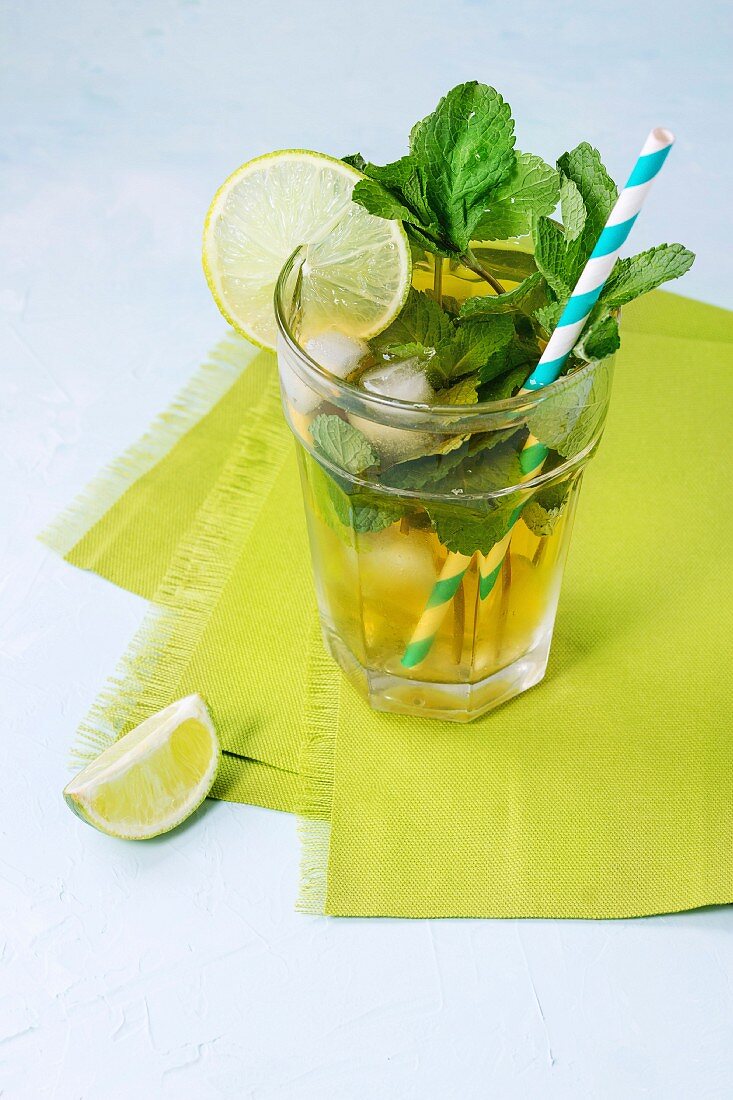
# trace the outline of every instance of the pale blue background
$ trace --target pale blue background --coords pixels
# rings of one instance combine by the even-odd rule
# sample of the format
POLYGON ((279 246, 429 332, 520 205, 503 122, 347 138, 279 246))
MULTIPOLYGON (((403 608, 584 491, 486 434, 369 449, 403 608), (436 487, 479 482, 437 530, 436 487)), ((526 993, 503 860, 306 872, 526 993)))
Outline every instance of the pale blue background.
POLYGON ((106 1100, 231 1097, 265 1100, 472 1100, 476 1098, 715 1098, 731 1095, 733 913, 728 909, 620 923, 327 921, 294 915, 298 854, 294 819, 259 809, 213 803, 191 826, 149 846, 123 845, 96 834, 71 817, 59 798, 72 733, 144 613, 141 600, 59 563, 32 536, 106 461, 130 443, 180 386, 223 330, 199 270, 202 215, 217 184, 239 162, 274 147, 307 146, 338 154, 359 149, 380 161, 401 153, 409 126, 453 83, 475 77, 498 85, 516 110, 520 146, 551 158, 584 137, 600 146, 614 174, 623 177, 650 125, 675 128, 679 141, 634 233, 634 247, 680 239, 700 255, 681 292, 730 306, 730 14, 725 3, 401 2, 100 2, 29 2, 2 5, 2 167, 0 307, 0 506, 0 695, 4 709, 0 861, 0 1093, 12 1097, 106 1100))

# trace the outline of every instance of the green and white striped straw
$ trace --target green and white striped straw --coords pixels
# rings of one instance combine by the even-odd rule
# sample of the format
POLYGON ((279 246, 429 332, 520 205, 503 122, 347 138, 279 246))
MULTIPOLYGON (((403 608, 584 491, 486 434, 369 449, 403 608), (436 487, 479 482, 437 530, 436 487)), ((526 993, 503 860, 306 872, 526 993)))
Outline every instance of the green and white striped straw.
MULTIPOLYGON (((529 393, 547 386, 557 379, 593 308, 639 213, 653 182, 663 165, 675 139, 671 131, 656 127, 647 137, 625 186, 621 192, 538 363, 520 393, 529 393)), ((473 557, 450 552, 401 661, 404 668, 414 668, 422 662, 429 652, 441 623, 473 557)), ((522 511, 524 501, 512 514, 507 532, 486 557, 480 556, 480 597, 485 599, 492 590, 511 540, 512 530, 522 511)), ((533 480, 541 471, 549 450, 530 433, 521 453, 522 483, 533 480)))

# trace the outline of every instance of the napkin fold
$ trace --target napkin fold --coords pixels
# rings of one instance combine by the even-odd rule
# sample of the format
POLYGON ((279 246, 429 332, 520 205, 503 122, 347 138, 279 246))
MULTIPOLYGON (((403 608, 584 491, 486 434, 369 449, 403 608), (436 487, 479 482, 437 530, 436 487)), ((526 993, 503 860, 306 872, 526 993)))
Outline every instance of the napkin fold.
POLYGON ((293 445, 280 414, 274 358, 230 339, 166 417, 58 522, 46 539, 70 560, 152 600, 151 611, 82 729, 79 751, 89 754, 173 698, 197 689, 206 698, 226 750, 215 795, 301 813, 304 851, 301 908, 341 915, 624 917, 733 901, 733 754, 730 749, 731 673, 729 550, 732 530, 727 411, 732 395, 732 314, 660 292, 628 308, 606 436, 584 479, 548 674, 543 684, 470 726, 372 712, 354 692, 319 645, 293 445))

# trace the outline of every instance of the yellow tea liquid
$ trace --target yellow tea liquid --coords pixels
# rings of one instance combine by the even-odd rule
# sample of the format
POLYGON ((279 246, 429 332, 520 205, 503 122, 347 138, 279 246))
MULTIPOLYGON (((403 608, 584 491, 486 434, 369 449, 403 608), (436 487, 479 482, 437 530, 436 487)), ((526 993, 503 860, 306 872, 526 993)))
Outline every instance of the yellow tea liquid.
MULTIPOLYGON (((290 411, 291 423, 308 447, 298 447, 318 598, 326 644, 347 673, 376 708, 468 720, 537 682, 544 673, 579 482, 577 471, 560 516, 551 532, 538 538, 520 518, 515 524, 509 549, 491 593, 480 599, 478 556, 474 557, 447 611, 426 658, 415 668, 407 669, 400 663, 447 556, 419 500, 410 499, 407 515, 382 530, 359 533, 348 521, 351 495, 342 493, 340 517, 329 496, 328 474, 310 451, 308 420, 290 411)), ((482 277, 444 261, 440 286, 443 297, 458 305, 469 297, 492 292, 482 277)), ((437 289, 431 256, 415 264, 412 284, 419 290, 437 289)), ((389 492, 374 483, 369 492, 377 505, 390 503, 389 492)), ((501 282, 508 290, 520 280, 503 276, 501 282)), ((346 488, 350 477, 344 473, 341 484, 346 488)), ((456 515, 460 515, 461 503, 455 500, 456 515)))
POLYGON ((510 547, 489 597, 480 599, 477 557, 473 560, 445 616, 428 655, 416 669, 405 669, 400 662, 448 554, 426 522, 399 521, 379 532, 355 533, 324 516, 318 478, 323 476, 314 458, 301 451, 314 572, 319 590, 319 603, 329 630, 342 640, 362 667, 409 679, 438 683, 479 683, 517 660, 542 641, 552 627, 562 571, 567 525, 572 521, 574 487, 551 535, 536 537, 520 519, 514 527, 510 547))

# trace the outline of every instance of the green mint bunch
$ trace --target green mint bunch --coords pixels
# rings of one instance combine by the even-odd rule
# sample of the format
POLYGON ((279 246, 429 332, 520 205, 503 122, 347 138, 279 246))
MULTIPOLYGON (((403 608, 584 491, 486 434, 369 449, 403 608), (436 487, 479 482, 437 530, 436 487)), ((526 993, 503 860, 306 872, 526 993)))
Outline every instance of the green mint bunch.
MULTIPOLYGON (((533 223, 534 259, 545 282, 546 302, 534 311, 534 318, 547 335, 552 331, 599 237, 618 196, 617 188, 604 166, 597 150, 584 142, 559 158, 561 224, 547 216, 536 216, 533 223)), ((679 244, 663 244, 625 259, 618 259, 576 348, 579 359, 602 359, 618 350, 620 340, 615 313, 624 305, 670 280, 683 276, 694 263, 694 254, 679 244)))
POLYGON ((383 167, 367 162, 359 153, 344 159, 369 177, 356 185, 352 198, 378 217, 401 220, 413 242, 431 253, 460 260, 465 266, 487 277, 469 247, 473 240, 502 240, 527 233, 533 216, 553 213, 559 197, 559 174, 539 157, 515 151, 514 123, 509 106, 495 89, 474 81, 454 87, 440 102, 434 112, 415 125, 411 131, 409 154, 383 167))
MULTIPOLYGON (((522 387, 536 365, 610 214, 619 192, 596 150, 585 142, 561 156, 553 168, 535 155, 517 151, 511 109, 495 89, 472 81, 450 90, 433 112, 411 129, 408 155, 381 167, 356 154, 345 159, 366 176, 354 187, 353 198, 375 216, 401 220, 417 252, 426 251, 440 257, 432 290, 412 289, 399 316, 369 344, 376 360, 413 360, 424 370, 440 404, 468 404, 511 397, 522 387), (486 281, 486 293, 459 303, 441 293, 443 260, 466 267, 486 281), (533 253, 501 248, 501 242, 532 235, 533 253)), ((527 429, 475 434, 450 440, 440 451, 391 463, 383 461, 369 438, 337 415, 321 415, 310 425, 315 448, 325 468, 313 477, 321 514, 345 537, 381 529, 400 519, 411 524, 430 524, 446 548, 469 555, 478 550, 486 554, 510 527, 516 502, 491 496, 492 491, 521 481, 520 456, 527 429), (391 489, 391 497, 370 491, 369 482, 391 489), (426 494, 423 507, 415 494, 426 494)), ((602 361, 619 347, 618 313, 621 307, 690 269, 695 256, 680 244, 662 244, 617 262, 563 372, 572 375, 584 361, 599 361, 595 369, 579 372, 529 414, 527 428, 548 448, 547 471, 582 451, 600 432, 611 372, 602 361)), ((571 482, 537 488, 522 510, 523 521, 537 536, 549 535, 563 511, 571 482)))
MULTIPOLYGON (((359 154, 344 158, 368 177, 357 184, 352 197, 374 215, 402 221, 415 246, 460 263, 486 280, 496 293, 468 299, 456 313, 436 289, 433 299, 413 292, 400 317, 372 344, 379 354, 402 356, 421 354, 432 385, 443 392, 461 382, 455 401, 495 400, 510 396, 521 387, 540 357, 542 344, 553 330, 617 198, 618 191, 595 149, 585 142, 560 157, 555 169, 535 155, 517 151, 511 109, 495 89, 474 81, 456 86, 441 100, 434 112, 412 127, 409 154, 390 164, 378 167, 359 154), (500 242, 531 234, 535 256, 522 281, 507 293, 502 283, 506 261, 497 247, 480 248, 480 242, 500 242)), ((571 371, 581 361, 606 357, 620 346, 616 314, 621 306, 688 271, 695 257, 680 244, 665 244, 617 262, 566 369, 571 371)))

